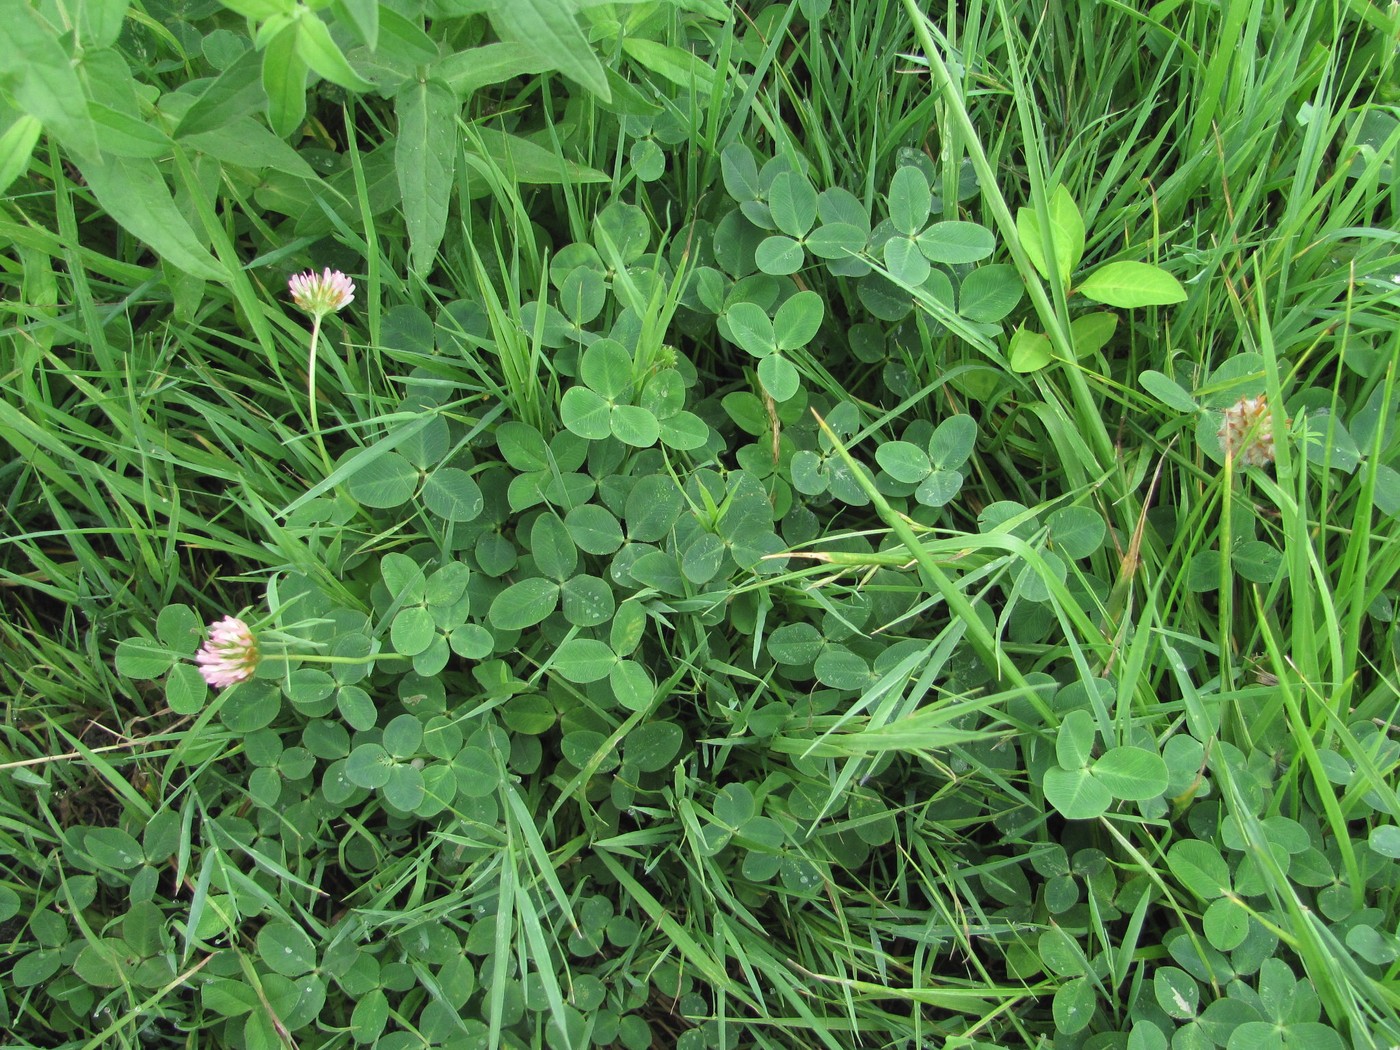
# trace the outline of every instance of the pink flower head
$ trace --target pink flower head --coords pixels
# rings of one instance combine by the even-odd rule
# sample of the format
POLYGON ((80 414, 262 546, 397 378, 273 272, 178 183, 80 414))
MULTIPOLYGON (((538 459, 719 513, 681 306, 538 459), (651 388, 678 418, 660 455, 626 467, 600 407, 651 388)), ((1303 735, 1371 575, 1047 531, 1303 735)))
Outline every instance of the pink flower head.
POLYGON ((208 684, 217 688, 224 688, 250 678, 259 662, 260 655, 256 639, 247 624, 236 618, 227 616, 209 625, 209 638, 196 656, 200 672, 208 684))
POLYGON ((1217 434, 1226 455, 1247 466, 1266 466, 1275 460, 1275 441, 1272 416, 1265 395, 1245 397, 1225 411, 1222 424, 1217 434))
POLYGON ((327 268, 318 276, 313 270, 297 274, 290 278, 289 285, 292 298, 296 306, 319 319, 326 314, 338 311, 353 301, 355 286, 351 280, 341 272, 327 268))

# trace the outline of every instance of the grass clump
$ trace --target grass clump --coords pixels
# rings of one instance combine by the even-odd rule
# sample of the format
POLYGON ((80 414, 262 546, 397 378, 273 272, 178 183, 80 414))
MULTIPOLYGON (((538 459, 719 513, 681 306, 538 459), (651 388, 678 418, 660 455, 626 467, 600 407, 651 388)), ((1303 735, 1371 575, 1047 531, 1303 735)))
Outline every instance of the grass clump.
POLYGON ((487 4, 144 1, 22 11, 4 78, 0 219, 9 324, 0 380, 3 491, 0 778, 0 1025, 25 1046, 736 1047, 1385 1047, 1397 1041, 1397 470, 1394 12, 1372 4, 1290 9, 1261 0, 1182 10, 976 3, 934 20, 909 0, 487 4))

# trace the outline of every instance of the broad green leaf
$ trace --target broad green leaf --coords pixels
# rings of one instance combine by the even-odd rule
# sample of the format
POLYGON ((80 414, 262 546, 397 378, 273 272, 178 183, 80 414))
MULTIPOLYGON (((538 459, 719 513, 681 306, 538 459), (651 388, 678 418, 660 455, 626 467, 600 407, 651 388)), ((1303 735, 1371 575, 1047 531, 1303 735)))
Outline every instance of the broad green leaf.
POLYGON ((737 141, 724 148, 720 156, 722 181, 729 196, 739 202, 757 200, 763 193, 758 167, 751 149, 741 141, 737 141))
POLYGON ((1056 754, 1059 765, 1064 768, 1072 770, 1087 766, 1096 738, 1096 732, 1092 715, 1086 710, 1074 710, 1066 715, 1057 732, 1056 739, 1056 754))
POLYGON ((605 101, 611 98, 610 87, 602 65, 578 23, 577 3, 557 0, 507 0, 492 5, 491 19, 502 36, 546 56, 562 73, 605 101))
POLYGON ((561 582, 573 574, 578 565, 578 551, 564 523, 552 513, 547 512, 536 518, 530 532, 530 551, 540 572, 561 582))
POLYGON ((1065 818, 1079 820, 1097 818, 1107 811, 1113 800, 1107 789, 1092 777, 1088 769, 1084 768, 1070 770, 1057 766, 1047 770, 1044 777, 1043 790, 1046 798, 1065 818))
POLYGON ((89 107, 103 152, 117 156, 155 159, 168 155, 172 147, 171 140, 159 127, 130 115, 111 108, 94 100, 89 107))
POLYGON ((1075 559, 1087 557, 1101 546, 1106 535, 1107 527, 1102 516, 1098 512, 1086 507, 1065 507, 1052 512, 1047 520, 1050 530, 1050 543, 1068 558, 1075 559))
POLYGON ((682 571, 686 578, 697 585, 708 583, 719 571, 724 561, 725 549, 723 541, 717 535, 707 532, 700 532, 687 544, 682 554, 682 571))
POLYGON ((149 245, 163 258, 188 274, 208 280, 223 280, 227 275, 201 242, 173 198, 159 168, 150 160, 115 157, 101 157, 80 162, 80 168, 94 196, 109 215, 135 236, 149 245))
POLYGON ((978 224, 964 221, 943 221, 933 225, 918 236, 917 242, 923 254, 932 262, 948 264, 963 264, 976 262, 992 254, 995 247, 995 240, 990 230, 978 224))
POLYGON ((331 9, 337 23, 349 27, 361 44, 373 51, 378 45, 380 16, 379 0, 332 0, 331 9))
POLYGON ((1181 302, 1186 299, 1186 292, 1176 278, 1160 268, 1149 264, 1131 261, 1121 261, 1100 266, 1076 289, 1087 298, 1119 308, 1132 308, 1181 302))
MULTIPOLYGON (((181 116, 174 130, 176 138, 222 128, 236 118, 249 115, 263 107, 266 97, 260 81, 261 67, 261 54, 250 49, 239 57, 202 90, 181 116)), ((163 110, 167 100, 162 100, 163 110)))
POLYGON ((903 441, 883 442, 876 450, 876 462, 895 480, 907 484, 918 483, 928 476, 932 468, 927 455, 917 445, 903 441))
POLYGON ((774 223, 779 231, 794 238, 801 238, 810 230, 816 219, 817 207, 817 194, 804 176, 792 171, 783 171, 775 178, 769 190, 768 197, 769 209, 774 223))
POLYGON ((384 729, 382 743, 388 753, 398 759, 410 759, 419 751, 423 741, 423 724, 416 715, 406 713, 395 716, 384 729))
POLYGON ((1092 1020, 1096 1011, 1097 999, 1094 984, 1086 977, 1077 977, 1066 982, 1057 989, 1052 1002, 1052 1012, 1057 1030, 1064 1035, 1072 1035, 1084 1029, 1092 1020))
POLYGON ((607 583, 595 576, 581 574, 568 579, 561 587, 561 606, 564 617, 570 624, 580 627, 594 627, 607 623, 614 615, 616 607, 612 589, 607 583))
POLYGON ((1200 988, 1194 977, 1177 967, 1171 966, 1159 966, 1153 974, 1153 988, 1157 1003, 1168 1016, 1181 1020, 1189 1020, 1195 1017, 1199 1006, 1200 988))
POLYGON ((565 427, 571 432, 589 440, 601 440, 612 435, 611 416, 611 407, 600 395, 582 386, 575 386, 566 391, 560 402, 560 417, 565 427))
POLYGON ((958 469, 971 457, 977 437, 977 423, 971 415, 964 413, 948 417, 940 423, 929 440, 928 449, 930 460, 935 467, 946 470, 958 469))
POLYGON ((1230 891, 1231 883, 1228 865, 1217 846, 1197 839, 1184 839, 1172 845, 1167 854, 1167 863, 1173 875, 1188 889, 1203 900, 1212 900, 1230 891))
POLYGON ((575 637, 567 641, 556 650, 552 663, 553 670, 566 680, 575 684, 588 684, 608 677, 613 667, 618 663, 618 659, 609 646, 598 640, 580 637, 575 637))
POLYGON ((1095 779, 1117 799, 1129 801, 1143 801, 1160 795, 1167 788, 1168 774, 1165 762, 1158 753, 1136 746, 1118 746, 1110 749, 1093 764, 1091 771, 1095 779))
POLYGON ((1191 394, 1173 380, 1162 373, 1152 370, 1146 370, 1139 375, 1139 383, 1145 390, 1163 404, 1178 411, 1193 414, 1198 411, 1199 407, 1191 394))
POLYGON ((804 290, 796 293, 783 302, 772 321, 773 338, 777 349, 783 351, 796 349, 806 346, 816 336, 824 316, 824 306, 820 295, 810 290, 804 290))
POLYGON ((867 232, 854 224, 835 222, 822 225, 813 230, 804 240, 805 249, 817 258, 833 260, 847 260, 859 255, 866 245, 867 232))
POLYGON ((965 479, 959 471, 954 470, 934 469, 919 485, 915 493, 915 498, 920 504, 931 507, 943 507, 956 497, 965 479))
POLYGON ((175 661, 175 656, 166 646, 140 639, 126 639, 118 644, 115 653, 115 663, 118 673, 133 679, 154 680, 171 668, 175 661))
POLYGON ((316 966, 316 950, 311 940, 302 928, 285 921, 273 920, 260 930, 257 937, 258 952, 262 959, 273 971, 287 977, 296 977, 311 971, 316 966))
POLYGON ((231 117, 220 127, 187 135, 181 140, 182 144, 226 164, 255 169, 270 169, 283 172, 301 179, 316 180, 316 172, 294 149, 251 116, 231 117))
POLYGON ((204 706, 208 693, 208 687, 195 665, 181 663, 171 668, 166 680, 166 701, 172 712, 181 715, 197 714, 204 706))
POLYGON ((557 609, 560 594, 558 584, 535 576, 514 583, 495 597, 489 609, 488 618, 492 625, 502 630, 523 630, 541 622, 557 609))
POLYGON ((527 424, 512 420, 503 423, 497 428, 495 437, 502 456, 511 467, 520 472, 545 471, 551 469, 552 461, 548 446, 539 431, 527 424))
POLYGON ((411 498, 417 485, 419 475, 417 468, 400 453, 390 450, 363 462, 346 480, 346 490, 350 497, 363 506, 379 509, 387 509, 400 506, 411 498))
POLYGON ((649 673, 643 665, 631 660, 621 660, 613 666, 609 673, 609 681, 614 697, 624 709, 632 711, 643 711, 648 709, 655 697, 656 687, 649 673))
POLYGON ((274 133, 283 138, 289 137, 301 125, 306 112, 306 83, 308 67, 297 51, 297 29, 295 23, 288 23, 267 42, 263 50, 262 80, 267 99, 267 110, 269 123, 274 133))
POLYGON ((433 72, 450 86, 459 99, 465 99, 481 88, 520 76, 538 73, 554 68, 553 64, 547 56, 539 52, 523 48, 513 42, 501 41, 468 48, 446 56, 435 64, 433 72))
POLYGON ((687 411, 681 411, 670 417, 660 420, 660 439, 667 447, 680 451, 691 451, 703 447, 708 441, 710 432, 707 424, 699 416, 687 411))
POLYGON ((85 50, 92 51, 110 47, 117 42, 131 0, 81 0, 77 7, 78 38, 85 50))
POLYGON ((773 353, 761 360, 758 369, 759 377, 768 393, 776 402, 784 402, 795 396, 800 386, 800 376, 795 366, 779 353, 773 353))
POLYGON ((932 270, 932 266, 918 245, 912 238, 905 236, 894 236, 884 244, 883 257, 891 280, 897 284, 913 288, 921 287, 928 279, 932 270))
POLYGON ((622 345, 613 339, 604 338, 596 341, 584 351, 579 364, 579 377, 587 387, 611 402, 630 398, 634 383, 634 369, 632 357, 622 345))
POLYGON ((609 420, 611 433, 625 444, 638 448, 647 448, 656 443, 660 436, 660 426, 655 416, 641 407, 629 405, 617 405, 612 408, 609 420))
POLYGON ((775 336, 772 322, 765 310, 754 302, 740 301, 731 306, 724 315, 735 343, 755 357, 765 357, 775 349, 775 336))
POLYGON ((1234 900, 1222 897, 1211 902, 1202 916, 1202 929, 1211 946, 1222 952, 1232 951, 1243 943, 1248 933, 1249 925, 1249 916, 1242 906, 1234 900))
POLYGON ((39 121, 53 136, 79 156, 96 159, 99 149, 96 130, 89 114, 85 92, 66 49, 60 41, 59 33, 29 3, 21 2, 10 6, 7 16, 0 20, 0 79, 21 110, 39 121))
POLYGON ((426 480, 421 494, 424 504, 430 511, 448 521, 463 522, 474 520, 483 510, 484 498, 480 488, 472 476, 464 470, 454 467, 436 469, 426 480))
POLYGON ((671 722, 648 722, 638 727, 628 734, 624 744, 624 755, 628 763, 643 772, 655 772, 666 768, 675 760, 684 738, 684 733, 680 726, 671 722))
POLYGON ((390 639, 395 651, 406 656, 412 656, 423 652, 428 648, 436 634, 435 624, 429 611, 424 606, 412 606, 398 611, 391 625, 390 639))
POLYGON ((614 553, 624 542, 624 534, 616 517, 606 508, 592 503, 571 508, 565 518, 565 525, 577 546, 591 555, 608 555, 614 553))
POLYGON ((957 308, 959 314, 977 322, 994 324, 1002 320, 1019 304, 1025 289, 1016 267, 1005 264, 987 264, 976 268, 964 278, 959 288, 957 308))
POLYGON ((805 253, 800 243, 785 235, 775 235, 766 238, 758 245, 755 254, 755 264, 763 273, 775 276, 785 276, 795 273, 802 268, 805 261, 805 253))
POLYGON ((399 93, 395 100, 399 126, 395 149, 395 162, 411 247, 411 265, 419 272, 426 273, 432 266, 445 231, 448 209, 452 194, 456 154, 458 102, 446 84, 434 77, 424 81, 414 82, 399 93))
POLYGON ((295 11, 296 0, 221 0, 223 6, 247 18, 262 21, 278 14, 288 15, 295 11))
POLYGON ((929 216, 932 202, 932 196, 927 177, 921 169, 915 166, 903 166, 896 171, 891 181, 889 196, 890 220, 895 229, 907 238, 912 238, 922 229, 929 216))

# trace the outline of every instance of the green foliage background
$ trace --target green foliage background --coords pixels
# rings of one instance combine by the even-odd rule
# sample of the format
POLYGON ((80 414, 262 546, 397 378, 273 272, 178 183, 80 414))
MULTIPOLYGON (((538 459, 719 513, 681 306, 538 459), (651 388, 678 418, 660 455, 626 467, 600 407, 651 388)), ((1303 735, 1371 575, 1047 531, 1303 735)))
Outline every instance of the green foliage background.
POLYGON ((0 274, 6 288, 0 387, 4 527, 0 534, 0 1024, 17 1046, 745 1047, 1372 1048, 1398 1041, 1397 575, 1397 12, 1378 3, 1063 4, 672 0, 32 0, 0 21, 0 274), (254 679, 213 694, 192 664, 207 623, 228 613, 254 624, 264 656, 254 679), (315 360, 286 278, 326 266, 354 277, 355 303, 325 320, 315 360), (1249 467, 1219 439, 1225 409, 1262 394, 1278 461, 1249 467))

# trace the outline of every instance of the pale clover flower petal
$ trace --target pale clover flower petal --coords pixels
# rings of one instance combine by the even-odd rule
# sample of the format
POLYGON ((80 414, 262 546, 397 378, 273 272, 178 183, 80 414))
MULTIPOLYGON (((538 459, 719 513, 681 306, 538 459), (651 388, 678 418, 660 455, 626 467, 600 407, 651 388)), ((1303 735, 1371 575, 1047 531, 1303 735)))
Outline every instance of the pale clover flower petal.
POLYGON ((200 672, 208 684, 216 688, 223 688, 246 680, 251 677, 258 664, 260 656, 256 638, 246 623, 239 619, 227 616, 210 625, 208 638, 196 657, 200 672))
POLYGON ((353 301, 355 285, 344 273, 327 268, 320 274, 310 271, 294 275, 289 281, 289 289, 295 305, 318 319, 326 314, 338 311, 353 301))
POLYGON ((1266 466, 1275 460, 1275 440, 1273 418, 1265 395, 1245 397, 1225 411, 1222 424, 1217 435, 1227 456, 1247 466, 1266 466))

